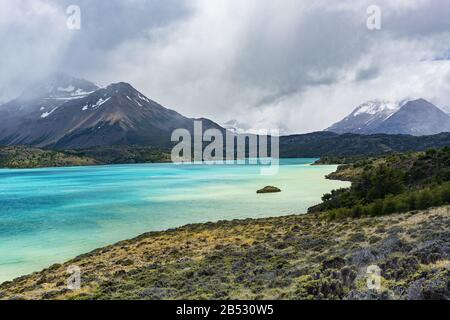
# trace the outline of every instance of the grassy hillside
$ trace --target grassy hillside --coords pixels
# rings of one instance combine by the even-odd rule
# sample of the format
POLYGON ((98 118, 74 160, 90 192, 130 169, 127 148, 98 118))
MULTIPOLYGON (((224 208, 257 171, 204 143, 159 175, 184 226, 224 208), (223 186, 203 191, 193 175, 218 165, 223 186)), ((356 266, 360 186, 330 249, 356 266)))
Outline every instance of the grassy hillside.
POLYGON ((235 221, 186 226, 175 230, 151 233, 85 254, 61 265, 55 265, 43 271, 0 285, 0 297, 4 299, 245 299, 449 299, 450 207, 406 214, 335 221, 321 220, 315 215, 306 215, 254 220, 235 221), (367 266, 377 264, 382 270, 382 288, 379 292, 367 289, 366 276, 367 266), (78 291, 71 291, 66 288, 67 268, 71 265, 80 266, 82 273, 82 288, 78 291))

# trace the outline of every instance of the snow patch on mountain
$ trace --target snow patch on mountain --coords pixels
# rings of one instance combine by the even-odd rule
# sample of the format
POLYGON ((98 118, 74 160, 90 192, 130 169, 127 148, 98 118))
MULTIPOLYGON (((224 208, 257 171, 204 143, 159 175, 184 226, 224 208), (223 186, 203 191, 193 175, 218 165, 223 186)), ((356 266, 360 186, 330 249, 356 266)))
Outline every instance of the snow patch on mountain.
POLYGON ((54 111, 55 111, 60 107, 56 107, 51 110, 51 111, 43 113, 41 116, 42 119, 46 118, 51 115, 54 111))
POLYGON ((60 101, 78 99, 85 97, 94 91, 98 90, 98 86, 86 80, 76 78, 63 74, 53 74, 27 87, 18 99, 25 101, 33 101, 37 99, 54 100, 62 100, 60 101))
MULTIPOLYGON (((140 102, 135 99, 130 98, 127 94, 126 98, 130 101, 134 103, 140 107, 144 107, 143 106, 140 102)), ((150 102, 150 100, 140 95, 138 95, 139 99, 140 99, 146 102, 150 102)))
POLYGON ((108 98, 104 100, 103 98, 100 98, 97 102, 93 107, 93 108, 97 108, 109 101, 111 98, 112 97, 108 97, 108 98))
POLYGON ((67 86, 66 88, 60 87, 59 86, 57 90, 63 92, 73 92, 75 89, 76 88, 72 85, 67 86))
POLYGON ((146 101, 146 102, 150 103, 150 100, 144 96, 143 96, 139 94, 138 93, 138 97, 142 100, 146 101))
POLYGON ((95 91, 86 91, 82 89, 77 89, 75 92, 71 93, 71 96, 82 97, 84 97, 94 92, 95 91))
POLYGON ((81 110, 83 111, 87 111, 90 107, 91 110, 95 110, 99 108, 101 106, 107 102, 112 98, 110 97, 109 97, 105 99, 101 98, 94 104, 87 104, 83 106, 81 110))
POLYGON ((369 101, 359 106, 352 114, 353 116, 357 116, 361 114, 366 114, 373 115, 382 113, 387 114, 391 114, 398 110, 400 108, 400 104, 396 102, 394 102, 383 100, 372 100, 374 101, 369 101))

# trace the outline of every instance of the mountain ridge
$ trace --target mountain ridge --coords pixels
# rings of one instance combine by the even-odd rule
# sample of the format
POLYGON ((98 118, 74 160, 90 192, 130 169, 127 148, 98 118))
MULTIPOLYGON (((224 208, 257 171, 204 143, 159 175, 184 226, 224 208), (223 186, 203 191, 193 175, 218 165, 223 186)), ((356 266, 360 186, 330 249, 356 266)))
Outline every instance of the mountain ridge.
MULTIPOLYGON (((27 90, 19 97, 5 104, 0 107, 0 124, 4 129, 0 134, 0 145, 27 145, 38 147, 61 149, 74 148, 85 148, 97 146, 126 145, 151 145, 159 147, 167 147, 171 145, 170 136, 174 129, 183 128, 193 132, 194 119, 186 117, 173 110, 166 108, 142 94, 129 84, 124 82, 114 83, 101 88, 88 81, 59 75, 47 82, 27 90)), ((208 119, 203 119, 203 125, 204 129, 214 128, 224 130, 221 126, 208 119)))
MULTIPOLYGON (((193 134, 194 120, 201 120, 204 130, 212 128, 218 129, 222 132, 243 133, 237 130, 232 130, 231 126, 237 124, 237 120, 227 122, 225 128, 211 120, 205 118, 197 119, 189 118, 150 99, 126 82, 117 82, 104 87, 100 87, 89 81, 58 74, 48 80, 28 89, 20 96, 0 106, 0 145, 7 146, 23 145, 40 148, 63 150, 124 145, 132 146, 137 145, 168 149, 172 148, 171 135, 175 129, 184 128, 193 134)), ((339 122, 321 133, 281 136, 281 156, 304 155, 315 156, 349 154, 378 154, 391 151, 421 150, 427 146, 436 147, 449 145, 438 135, 420 140, 401 135, 419 136, 424 132, 428 135, 434 135, 433 129, 445 128, 449 119, 448 127, 450 132, 450 116, 425 100, 420 99, 411 101, 390 102, 385 100, 374 100, 361 105, 340 123, 345 123, 339 131, 339 122), (424 114, 432 114, 432 124, 428 125, 423 116, 416 119, 413 114, 422 112, 424 107, 428 110, 424 114), (407 119, 410 124, 402 127, 402 119, 407 119), (418 143, 419 149, 413 147, 412 143, 418 143), (394 136, 381 136, 385 132, 394 136), (411 124, 419 129, 411 130, 411 124), (365 138, 360 135, 370 135, 365 138)))
POLYGON ((377 134, 381 133, 392 134, 407 134, 419 136, 424 135, 431 135, 450 131, 450 116, 436 106, 424 99, 418 99, 412 100, 403 100, 399 102, 391 102, 384 100, 379 100, 369 101, 356 108, 351 114, 335 124, 324 130, 338 133, 377 134))

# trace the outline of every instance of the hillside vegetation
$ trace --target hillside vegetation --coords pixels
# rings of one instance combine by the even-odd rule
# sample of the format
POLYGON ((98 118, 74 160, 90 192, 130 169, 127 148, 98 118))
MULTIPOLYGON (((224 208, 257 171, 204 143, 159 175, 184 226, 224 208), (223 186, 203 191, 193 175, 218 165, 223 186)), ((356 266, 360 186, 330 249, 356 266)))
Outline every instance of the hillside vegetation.
POLYGON ((101 147, 73 150, 68 150, 67 153, 87 157, 93 158, 104 164, 122 164, 145 163, 150 163, 171 162, 171 156, 169 151, 151 147, 133 146, 112 146, 110 147, 101 147))
POLYGON ((170 153, 154 148, 148 147, 126 146, 120 146, 104 147, 85 149, 56 151, 23 146, 14 146, 12 147, 0 147, 0 168, 31 168, 54 167, 81 166, 115 164, 147 163, 164 162, 170 161, 170 153))
POLYGON ((14 147, 4 147, 0 148, 0 168, 26 168, 49 167, 78 166, 96 165, 101 163, 94 158, 64 152, 49 150, 20 146, 16 146, 14 147))
MULTIPOLYGON (((302 135, 282 136, 279 141, 280 153, 280 158, 311 158, 320 157, 318 164, 343 164, 365 159, 368 156, 383 156, 394 153, 403 152, 422 151, 432 148, 450 147, 450 133, 443 133, 431 136, 388 135, 384 134, 370 135, 345 134, 341 135, 330 132, 317 132, 302 135)), ((119 145, 78 149, 59 149, 55 151, 51 150, 20 146, 0 147, 0 167, 22 168, 73 166, 99 164, 119 164, 165 162, 170 162, 170 150, 172 143, 167 141, 165 149, 152 146, 128 145, 119 145)), ((208 145, 205 141, 204 146, 208 145)))
POLYGON ((323 196, 323 203, 310 209, 310 212, 326 212, 330 218, 336 218, 349 216, 358 217, 365 215, 378 215, 409 211, 419 209, 424 209, 434 206, 450 204, 450 147, 441 149, 431 149, 425 152, 404 154, 394 154, 383 157, 360 160, 352 164, 340 166, 336 172, 329 175, 330 179, 348 180, 353 182, 351 188, 335 190, 323 196))
POLYGON ((446 146, 450 147, 450 133, 444 133, 428 136, 393 135, 383 134, 366 135, 350 134, 344 134, 340 135, 332 132, 317 132, 301 135, 284 136, 280 138, 280 156, 285 158, 320 157, 325 157, 330 156, 334 157, 351 156, 373 156, 384 155, 397 152, 398 153, 424 151, 431 148, 441 148, 446 146))

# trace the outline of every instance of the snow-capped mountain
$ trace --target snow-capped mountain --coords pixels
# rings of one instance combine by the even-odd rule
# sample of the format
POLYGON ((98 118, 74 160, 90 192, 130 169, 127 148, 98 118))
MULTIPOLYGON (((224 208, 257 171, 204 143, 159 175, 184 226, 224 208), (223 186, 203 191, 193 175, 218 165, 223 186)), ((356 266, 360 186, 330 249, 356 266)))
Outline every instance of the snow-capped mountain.
POLYGON ((441 110, 450 115, 450 107, 448 106, 443 106, 445 107, 441 107, 441 110))
MULTIPOLYGON (((170 136, 174 129, 185 128, 192 132, 194 119, 187 118, 172 110, 167 109, 146 97, 127 83, 120 83, 112 84, 104 88, 100 88, 88 81, 67 76, 60 76, 37 86, 27 89, 20 97, 0 106, 0 145, 29 145, 41 147, 66 148, 80 148, 96 146, 125 145, 130 145, 134 144, 143 145, 166 146, 170 145, 170 136)), ((220 126, 209 120, 202 118, 204 129, 215 128, 223 130, 220 126)))
POLYGON ((381 100, 369 101, 356 108, 351 114, 339 122, 326 129, 328 131, 339 133, 376 134, 376 133, 420 135, 430 135, 450 131, 450 116, 429 102, 423 99, 411 100, 413 101, 404 100, 400 102, 392 102, 381 100))
POLYGON ((372 100, 374 101, 369 101, 359 106, 348 116, 341 121, 333 125, 325 130, 339 133, 365 133, 373 130, 394 113, 399 110, 404 102, 392 102, 384 100, 372 100))
POLYGON ((423 99, 418 99, 407 103, 390 117, 383 122, 376 130, 377 133, 398 134, 408 134, 416 136, 431 135, 443 132, 450 132, 450 116, 431 103, 423 99))
POLYGON ((17 98, 23 101, 40 99, 55 100, 67 100, 80 98, 93 92, 99 88, 98 86, 86 80, 75 78, 65 74, 59 73, 55 73, 38 84, 33 85, 25 89, 21 96, 17 98))

